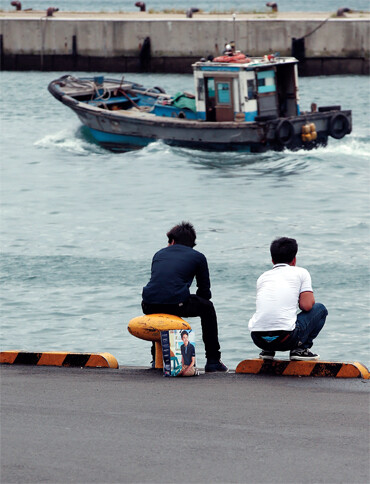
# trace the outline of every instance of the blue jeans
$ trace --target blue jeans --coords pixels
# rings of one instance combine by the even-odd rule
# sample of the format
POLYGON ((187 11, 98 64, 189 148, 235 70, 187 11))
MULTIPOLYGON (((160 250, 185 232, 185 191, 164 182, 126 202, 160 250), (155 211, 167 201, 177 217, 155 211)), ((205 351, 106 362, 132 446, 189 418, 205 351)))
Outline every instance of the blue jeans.
POLYGON ((311 310, 306 312, 302 312, 297 315, 296 327, 292 332, 283 331, 251 332, 252 341, 261 349, 269 351, 286 351, 298 348, 311 348, 314 340, 324 326, 328 312, 325 306, 320 303, 315 303, 311 310))
POLYGON ((293 333, 293 340, 296 340, 296 347, 303 348, 311 348, 313 344, 313 340, 317 337, 324 325, 328 312, 325 306, 320 303, 315 303, 311 310, 307 312, 302 312, 297 315, 296 327, 293 333))

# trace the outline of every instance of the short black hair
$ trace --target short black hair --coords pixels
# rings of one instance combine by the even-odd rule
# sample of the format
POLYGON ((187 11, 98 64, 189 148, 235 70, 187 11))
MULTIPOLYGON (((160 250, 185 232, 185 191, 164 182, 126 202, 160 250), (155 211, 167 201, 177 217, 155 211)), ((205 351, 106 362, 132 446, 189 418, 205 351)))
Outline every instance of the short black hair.
POLYGON ((296 256, 298 249, 298 245, 295 239, 284 237, 275 239, 270 246, 270 251, 272 259, 274 264, 283 263, 290 264, 296 256))
POLYGON ((168 238, 168 242, 171 244, 173 240, 177 244, 184 245, 192 248, 197 244, 195 243, 196 237, 196 233, 194 228, 192 224, 188 222, 183 222, 175 226, 166 234, 168 238))
POLYGON ((181 332, 181 340, 183 336, 186 335, 188 336, 188 332, 184 330, 181 332))

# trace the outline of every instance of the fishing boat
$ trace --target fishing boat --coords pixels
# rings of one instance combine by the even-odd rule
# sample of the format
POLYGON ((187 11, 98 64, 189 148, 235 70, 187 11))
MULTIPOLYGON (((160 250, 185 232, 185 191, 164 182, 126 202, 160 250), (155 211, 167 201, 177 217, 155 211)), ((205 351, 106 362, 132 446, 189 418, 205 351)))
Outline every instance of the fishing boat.
POLYGON ((352 114, 350 110, 341 110, 341 106, 319 106, 312 102, 310 111, 301 111, 299 106, 297 60, 293 57, 283 57, 272 55, 255 58, 237 52, 230 55, 224 55, 210 60, 202 59, 192 66, 196 93, 179 92, 172 96, 159 87, 147 88, 137 83, 128 81, 124 78, 112 79, 97 76, 89 78, 78 78, 71 75, 65 75, 51 82, 48 87, 52 95, 75 112, 83 124, 87 126, 95 140, 105 148, 115 151, 125 151, 142 147, 159 139, 169 145, 211 150, 251 152, 309 149, 326 145, 329 137, 341 139, 352 131, 352 114))

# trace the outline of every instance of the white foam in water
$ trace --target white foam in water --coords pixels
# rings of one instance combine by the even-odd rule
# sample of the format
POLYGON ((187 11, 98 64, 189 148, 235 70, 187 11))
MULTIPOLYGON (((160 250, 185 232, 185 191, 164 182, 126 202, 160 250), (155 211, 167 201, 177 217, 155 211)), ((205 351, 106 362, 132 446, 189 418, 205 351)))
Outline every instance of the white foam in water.
POLYGON ((357 157, 368 159, 369 153, 369 143, 365 137, 351 136, 346 138, 342 142, 337 142, 330 139, 328 144, 325 148, 321 148, 329 154, 338 154, 346 156, 351 156, 355 153, 357 157))
POLYGON ((165 144, 162 140, 157 140, 157 141, 150 143, 139 151, 137 153, 145 154, 156 153, 161 152, 161 155, 166 154, 171 152, 171 148, 170 146, 165 144))
POLYGON ((302 149, 293 152, 287 149, 283 152, 285 156, 291 154, 297 157, 305 157, 309 156, 310 158, 323 157, 330 155, 353 156, 354 154, 358 157, 368 159, 369 147, 369 139, 364 136, 349 136, 342 140, 335 140, 329 137, 327 146, 321 146, 309 151, 302 149))
POLYGON ((89 155, 93 152, 99 151, 99 152, 104 150, 93 143, 89 142, 82 138, 76 136, 76 129, 66 129, 55 133, 46 135, 41 139, 35 142, 34 145, 37 147, 49 149, 53 147, 59 148, 65 151, 80 155, 89 155))

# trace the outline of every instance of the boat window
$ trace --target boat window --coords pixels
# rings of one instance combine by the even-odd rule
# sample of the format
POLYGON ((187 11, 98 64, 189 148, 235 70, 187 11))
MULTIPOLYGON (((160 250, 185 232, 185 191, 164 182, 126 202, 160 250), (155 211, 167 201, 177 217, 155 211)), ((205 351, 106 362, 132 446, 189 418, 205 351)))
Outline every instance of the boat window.
POLYGON ((199 78, 198 81, 198 100, 204 100, 204 80, 203 78, 199 78))
POLYGON ((228 82, 218 82, 217 85, 217 93, 218 103, 221 104, 231 104, 230 91, 230 83, 228 82))
POLYGON ((261 93, 267 93, 274 92, 276 91, 275 80, 275 72, 271 70, 272 71, 265 71, 257 72, 257 80, 258 92, 261 93))
POLYGON ((214 97, 215 95, 215 87, 214 78, 207 78, 207 87, 208 97, 214 97))
POLYGON ((256 92, 255 83, 254 79, 247 81, 247 85, 248 99, 255 99, 256 95, 256 92))

